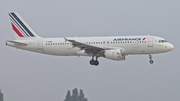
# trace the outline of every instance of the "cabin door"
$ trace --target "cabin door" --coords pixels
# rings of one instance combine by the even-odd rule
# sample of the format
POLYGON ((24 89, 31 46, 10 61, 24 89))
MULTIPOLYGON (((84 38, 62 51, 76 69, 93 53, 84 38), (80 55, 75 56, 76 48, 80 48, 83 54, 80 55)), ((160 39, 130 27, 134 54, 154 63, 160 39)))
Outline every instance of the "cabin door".
POLYGON ((43 49, 43 40, 38 40, 38 49, 41 50, 43 49))
POLYGON ((153 47, 153 39, 154 38, 150 37, 148 39, 148 47, 153 47))

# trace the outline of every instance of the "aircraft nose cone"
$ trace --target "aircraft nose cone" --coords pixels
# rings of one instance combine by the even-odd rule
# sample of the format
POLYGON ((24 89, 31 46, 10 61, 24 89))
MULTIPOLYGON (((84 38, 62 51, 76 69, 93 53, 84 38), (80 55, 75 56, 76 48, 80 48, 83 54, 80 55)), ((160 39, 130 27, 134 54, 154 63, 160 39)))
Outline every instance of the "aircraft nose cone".
POLYGON ((173 50, 174 48, 174 47, 171 43, 170 45, 170 50, 173 50))

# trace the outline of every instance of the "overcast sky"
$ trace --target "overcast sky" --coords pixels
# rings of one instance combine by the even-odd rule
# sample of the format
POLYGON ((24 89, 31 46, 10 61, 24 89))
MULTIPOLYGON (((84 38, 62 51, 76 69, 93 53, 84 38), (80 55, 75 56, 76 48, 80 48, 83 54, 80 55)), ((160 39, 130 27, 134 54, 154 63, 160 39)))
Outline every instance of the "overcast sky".
POLYGON ((68 90, 71 90, 75 88, 82 89, 89 101, 180 101, 180 61, 180 41, 180 0, 1 0, 0 3, 0 50, 0 87, 4 95, 5 101, 63 101, 68 90), (5 45, 6 40, 14 40, 14 36, 9 19, 8 13, 13 11, 18 13, 39 36, 44 37, 56 37, 75 36, 79 37, 84 36, 111 36, 148 35, 148 34, 162 37, 174 45, 174 50, 167 53, 157 54, 153 55, 154 64, 150 65, 148 55, 139 55, 127 56, 125 61, 115 61, 99 58, 100 63, 98 67, 92 66, 89 63, 90 57, 66 57, 45 55, 13 48, 5 45))

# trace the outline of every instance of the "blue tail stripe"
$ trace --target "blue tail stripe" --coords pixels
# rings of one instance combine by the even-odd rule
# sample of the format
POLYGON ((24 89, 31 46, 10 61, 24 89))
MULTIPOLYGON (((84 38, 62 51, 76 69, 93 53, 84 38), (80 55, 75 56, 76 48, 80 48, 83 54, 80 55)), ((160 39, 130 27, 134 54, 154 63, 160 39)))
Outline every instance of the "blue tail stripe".
POLYGON ((28 36, 29 36, 24 30, 16 21, 10 14, 9 15, 12 19, 17 25, 19 27, 20 27, 23 32, 28 36))
POLYGON ((35 37, 32 33, 24 24, 16 15, 15 13, 11 13, 13 16, 20 24, 28 33, 30 36, 35 37))

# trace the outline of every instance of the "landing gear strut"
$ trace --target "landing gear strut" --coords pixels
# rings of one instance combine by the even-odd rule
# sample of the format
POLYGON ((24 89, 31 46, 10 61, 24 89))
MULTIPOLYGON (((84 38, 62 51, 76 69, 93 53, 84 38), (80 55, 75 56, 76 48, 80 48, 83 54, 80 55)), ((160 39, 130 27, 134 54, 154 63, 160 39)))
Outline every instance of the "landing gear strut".
POLYGON ((150 64, 153 64, 154 61, 152 59, 152 54, 149 54, 150 62, 149 60, 150 64))
POLYGON ((98 66, 99 65, 99 61, 97 60, 98 58, 96 55, 96 60, 94 60, 94 54, 92 57, 92 60, 90 60, 90 64, 93 65, 98 66))

